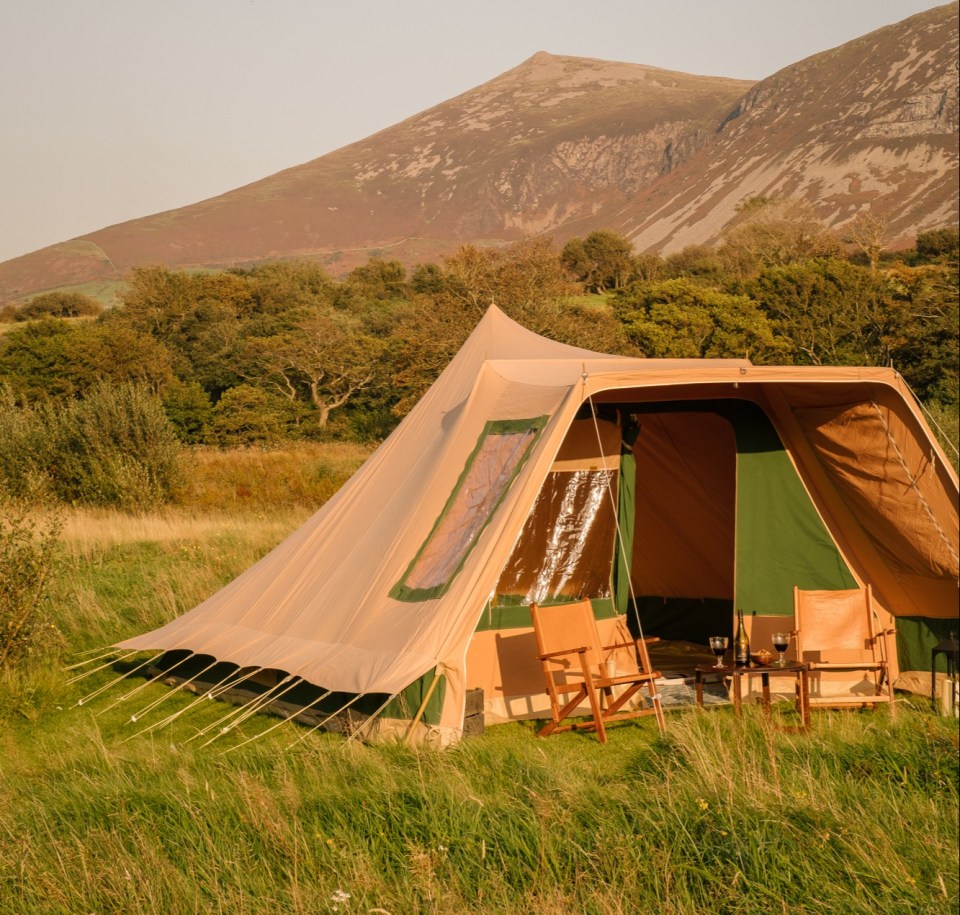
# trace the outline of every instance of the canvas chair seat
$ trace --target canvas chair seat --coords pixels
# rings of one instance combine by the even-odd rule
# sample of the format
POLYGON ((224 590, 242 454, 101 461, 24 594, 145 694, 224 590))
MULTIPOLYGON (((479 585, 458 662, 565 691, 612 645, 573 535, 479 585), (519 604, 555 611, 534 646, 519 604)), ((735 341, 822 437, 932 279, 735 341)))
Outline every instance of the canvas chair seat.
POLYGON ((873 604, 872 591, 869 584, 863 589, 826 591, 794 589, 797 659, 808 664, 811 674, 810 706, 839 707, 870 704, 875 708, 880 704, 889 704, 892 718, 895 713, 893 686, 887 661, 891 654, 887 639, 895 630, 881 628, 873 604), (838 685, 825 678, 816 676, 817 672, 864 674, 854 682, 848 678, 838 685))
POLYGON ((536 658, 541 662, 552 713, 551 719, 537 734, 543 736, 574 729, 595 730, 601 743, 607 743, 606 726, 613 722, 654 714, 661 732, 666 727, 655 681, 661 676, 650 665, 647 643, 658 639, 624 641, 602 646, 590 600, 583 600, 575 603, 545 607, 534 603, 530 607, 539 653, 536 658), (582 715, 585 702, 589 710, 589 720, 571 720, 577 715, 582 715), (648 703, 636 702, 642 689, 646 689, 648 703), (625 666, 631 668, 629 673, 621 672, 625 666))

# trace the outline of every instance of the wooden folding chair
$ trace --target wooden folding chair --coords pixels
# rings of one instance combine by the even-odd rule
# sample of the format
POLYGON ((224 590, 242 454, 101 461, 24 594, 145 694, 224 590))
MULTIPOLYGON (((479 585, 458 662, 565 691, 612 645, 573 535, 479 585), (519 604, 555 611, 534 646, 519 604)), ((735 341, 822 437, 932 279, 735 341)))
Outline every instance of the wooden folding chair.
POLYGON ((577 728, 596 730, 600 743, 606 743, 606 725, 612 722, 655 714, 661 733, 666 728, 655 681, 661 674, 651 669, 646 642, 656 639, 630 641, 605 646, 601 645, 592 606, 588 599, 576 603, 551 606, 531 605, 531 613, 548 695, 551 703, 552 719, 539 732, 538 737, 577 728), (646 688, 649 701, 631 709, 623 710, 642 688, 646 688), (591 719, 576 722, 569 720, 586 701, 591 719), (627 674, 619 671, 625 666, 632 668, 627 674))
POLYGON ((888 665, 890 655, 888 637, 894 634, 895 629, 882 629, 873 606, 872 592, 869 584, 863 589, 828 591, 804 591, 794 587, 797 660, 808 663, 811 677, 810 706, 842 707, 889 704, 892 718, 895 714, 893 687, 888 665), (828 672, 863 672, 863 678, 856 683, 832 684, 828 672), (838 690, 835 694, 823 693, 831 684, 838 690))

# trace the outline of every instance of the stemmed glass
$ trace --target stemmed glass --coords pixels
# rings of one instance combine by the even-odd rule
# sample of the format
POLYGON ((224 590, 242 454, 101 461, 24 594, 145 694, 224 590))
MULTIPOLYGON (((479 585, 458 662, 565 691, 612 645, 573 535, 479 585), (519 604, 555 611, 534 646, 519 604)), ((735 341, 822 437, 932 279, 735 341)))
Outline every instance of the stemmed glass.
POLYGON ((717 669, 723 667, 723 656, 727 649, 729 641, 728 637, 724 636, 713 636, 709 638, 709 645, 712 651, 717 658, 717 663, 714 665, 717 669))
POLYGON ((779 658, 775 665, 783 668, 787 663, 783 655, 787 649, 789 642, 790 634, 783 632, 775 632, 772 636, 773 645, 779 654, 779 658))

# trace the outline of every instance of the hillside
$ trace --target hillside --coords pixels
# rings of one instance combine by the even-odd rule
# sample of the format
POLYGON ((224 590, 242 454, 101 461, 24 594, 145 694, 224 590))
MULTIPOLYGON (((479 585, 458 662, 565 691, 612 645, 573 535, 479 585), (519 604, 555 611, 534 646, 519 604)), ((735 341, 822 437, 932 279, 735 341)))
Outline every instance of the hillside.
POLYGON ((463 242, 498 243, 557 228, 571 219, 619 209, 666 168, 666 150, 695 145, 697 133, 714 124, 751 84, 742 81, 689 75, 638 65, 550 55, 542 52, 495 79, 357 143, 208 201, 113 226, 0 264, 0 298, 15 298, 46 288, 98 278, 118 277, 139 263, 163 263, 170 266, 225 266, 285 257, 313 257, 341 269, 366 260, 371 252, 383 251, 409 262, 433 259, 463 242))
POLYGON ((736 206, 748 197, 781 195, 805 199, 828 226, 840 227, 864 207, 889 221, 891 243, 910 244, 917 232, 958 222, 958 5, 953 2, 795 64, 752 87, 722 124, 713 140, 679 168, 650 185, 634 198, 615 225, 642 250, 673 251, 690 244, 709 243, 736 217, 736 206))
POLYGON ((349 146, 207 201, 112 226, 0 264, 0 301, 23 299, 46 289, 120 280, 136 265, 158 263, 176 268, 243 266, 276 258, 309 257, 342 274, 376 253, 412 264, 436 259, 465 242, 494 245, 542 232, 562 239, 609 227, 630 236, 637 249, 669 253, 690 244, 713 242, 737 217, 738 205, 752 196, 805 198, 824 222, 838 228, 864 209, 889 221, 891 244, 910 245, 917 232, 958 222, 958 4, 954 1, 795 64, 758 83, 671 72, 640 65, 540 53, 489 82, 349 146))

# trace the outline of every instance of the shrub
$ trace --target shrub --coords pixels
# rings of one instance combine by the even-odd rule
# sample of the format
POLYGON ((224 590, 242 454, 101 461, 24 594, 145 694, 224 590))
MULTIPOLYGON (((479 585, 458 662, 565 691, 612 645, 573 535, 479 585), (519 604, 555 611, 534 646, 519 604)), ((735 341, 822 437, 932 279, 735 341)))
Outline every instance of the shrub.
POLYGON ((40 494, 47 488, 46 459, 47 444, 49 439, 46 412, 18 404, 11 388, 5 382, 0 382, 0 493, 19 498, 29 498, 40 494))
POLYGON ((212 418, 213 410, 209 396, 197 381, 186 381, 174 380, 164 391, 162 399, 165 412, 182 442, 190 444, 198 444, 204 441, 208 426, 212 418))
POLYGON ((9 504, 0 509, 0 669, 14 665, 41 647, 44 638, 56 631, 46 614, 46 599, 56 560, 61 522, 56 518, 43 522, 32 521, 25 509, 9 504))
POLYGON ((210 436, 213 443, 225 447, 275 443, 285 436, 290 422, 290 406, 288 401, 265 390, 246 384, 241 384, 226 391, 214 408, 210 436))
POLYGON ((957 229, 948 227, 919 233, 916 240, 916 249, 917 259, 921 262, 956 261, 960 253, 960 234, 957 229))
POLYGON ((49 468, 57 495, 65 501, 138 510, 154 507, 169 500, 180 480, 179 445, 175 430, 165 414, 160 400, 141 386, 100 383, 84 399, 70 404, 59 413, 53 433, 56 462, 49 468))
POLYGON ((99 302, 81 293, 75 292, 51 292, 36 296, 20 308, 16 316, 16 320, 22 321, 46 317, 63 318, 69 318, 85 316, 97 316, 103 312, 103 307, 99 302))

